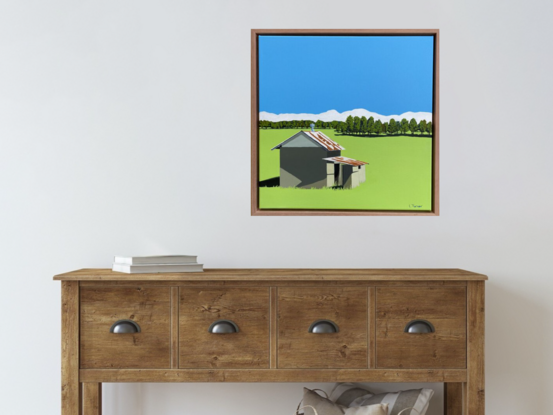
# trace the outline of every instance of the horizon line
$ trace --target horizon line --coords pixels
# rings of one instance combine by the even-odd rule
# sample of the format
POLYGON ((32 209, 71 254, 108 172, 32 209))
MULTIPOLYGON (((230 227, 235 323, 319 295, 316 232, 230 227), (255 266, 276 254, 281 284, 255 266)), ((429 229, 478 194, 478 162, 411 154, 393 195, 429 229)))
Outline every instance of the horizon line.
POLYGON ((309 114, 316 115, 325 114, 331 112, 335 112, 339 114, 342 114, 346 112, 351 112, 360 110, 384 116, 399 115, 407 113, 428 113, 433 114, 433 111, 409 111, 397 112, 390 114, 384 114, 369 110, 365 108, 355 108, 349 110, 339 111, 335 109, 332 109, 317 113, 313 112, 289 112, 277 113, 269 111, 261 110, 260 109, 259 113, 265 113, 275 115, 292 115, 309 114))

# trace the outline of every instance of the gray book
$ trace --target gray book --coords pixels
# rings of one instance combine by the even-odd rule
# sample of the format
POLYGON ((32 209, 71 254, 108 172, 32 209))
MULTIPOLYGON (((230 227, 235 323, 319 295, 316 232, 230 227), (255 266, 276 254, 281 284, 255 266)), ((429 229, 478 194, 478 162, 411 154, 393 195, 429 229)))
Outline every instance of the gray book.
POLYGON ((113 271, 131 274, 150 273, 168 273, 191 272, 203 272, 203 264, 156 264, 134 265, 115 263, 113 265, 113 271))
POLYGON ((166 255, 164 256, 115 256, 114 263, 131 265, 152 264, 193 264, 197 263, 197 256, 189 255, 166 255))

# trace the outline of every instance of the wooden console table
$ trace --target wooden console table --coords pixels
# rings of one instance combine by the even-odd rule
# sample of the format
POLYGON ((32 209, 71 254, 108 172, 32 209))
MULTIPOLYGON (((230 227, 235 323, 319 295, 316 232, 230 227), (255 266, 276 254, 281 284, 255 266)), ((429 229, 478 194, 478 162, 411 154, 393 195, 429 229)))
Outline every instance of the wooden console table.
POLYGON ((445 414, 450 415, 484 415, 484 284, 487 276, 457 269, 210 269, 202 273, 124 274, 105 269, 85 269, 53 277, 62 281, 62 415, 101 415, 101 383, 110 382, 443 382, 445 386, 445 414))

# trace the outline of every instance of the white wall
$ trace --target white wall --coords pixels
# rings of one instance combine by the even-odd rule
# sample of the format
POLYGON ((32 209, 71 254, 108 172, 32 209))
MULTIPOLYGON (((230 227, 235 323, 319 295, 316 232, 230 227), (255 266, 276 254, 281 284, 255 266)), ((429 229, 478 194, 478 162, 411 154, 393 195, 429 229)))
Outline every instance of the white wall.
MULTIPOLYGON (((197 253, 208 267, 459 267, 487 274, 487 409, 490 414, 549 413, 548 395, 553 390, 552 325, 553 317, 551 255, 553 244, 553 142, 550 131, 553 88, 551 2, 532 0, 397 1, 325 0, 144 1, 2 0, 0 7, 0 241, 3 283, 0 292, 0 395, 4 414, 60 414, 60 284, 51 280, 53 274, 84 267, 109 267, 114 253, 197 253), (441 217, 250 217, 250 130, 250 28, 440 28, 441 37, 441 217), (356 243, 328 248, 325 236, 330 227, 351 234, 356 243)), ((218 385, 149 385, 107 385, 105 415, 165 415, 195 412, 218 414, 292 414, 302 390, 298 384, 218 385)), ((323 62, 333 56, 315 57, 323 62)))

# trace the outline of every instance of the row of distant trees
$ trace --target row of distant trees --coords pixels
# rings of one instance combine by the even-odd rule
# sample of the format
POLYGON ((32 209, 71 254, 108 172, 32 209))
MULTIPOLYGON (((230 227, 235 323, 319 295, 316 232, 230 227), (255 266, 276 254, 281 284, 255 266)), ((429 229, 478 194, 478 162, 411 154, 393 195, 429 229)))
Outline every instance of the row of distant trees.
POLYGON ((389 122, 382 123, 379 119, 375 121, 373 117, 368 118, 364 117, 357 117, 348 116, 345 122, 338 122, 334 128, 338 132, 343 134, 358 135, 374 135, 386 134, 390 135, 399 134, 407 134, 409 131, 412 135, 416 133, 425 134, 432 134, 432 123, 425 120, 418 122, 413 118, 409 121, 404 118, 399 122, 392 118, 389 122))
POLYGON ((432 123, 425 120, 418 122, 413 118, 409 121, 406 119, 398 120, 392 119, 388 122, 383 123, 379 120, 375 121, 373 117, 367 119, 365 116, 359 117, 348 116, 345 122, 339 121, 324 122, 320 120, 315 121, 307 120, 281 121, 276 122, 266 121, 259 121, 259 127, 265 129, 291 129, 310 128, 310 125, 314 123, 316 129, 333 129, 338 133, 346 135, 390 135, 407 134, 408 132, 413 135, 416 133, 432 135, 432 123))

